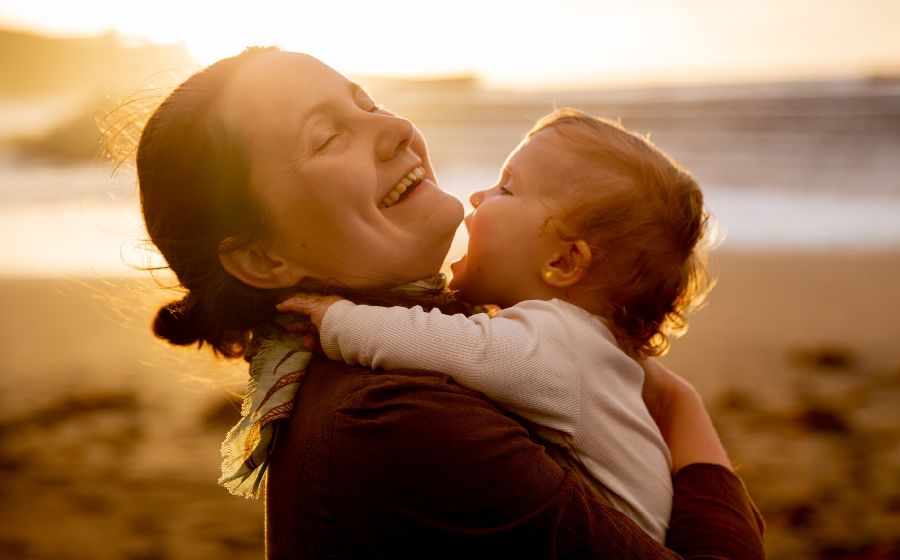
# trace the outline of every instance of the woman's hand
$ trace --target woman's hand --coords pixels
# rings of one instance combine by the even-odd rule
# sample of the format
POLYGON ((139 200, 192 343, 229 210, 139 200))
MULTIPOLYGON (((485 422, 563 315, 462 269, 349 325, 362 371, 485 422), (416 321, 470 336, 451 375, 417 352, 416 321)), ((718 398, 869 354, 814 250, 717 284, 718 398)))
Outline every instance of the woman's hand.
POLYGON ((321 328, 321 324, 325 314, 330 306, 339 301, 344 300, 340 296, 330 295, 302 294, 297 294, 288 298, 277 304, 276 309, 283 312, 292 312, 307 315, 318 330, 321 328))
POLYGON ((645 372, 645 378, 642 396, 652 417, 659 427, 671 453, 673 474, 682 467, 694 463, 712 463, 732 468, 730 462, 699 394, 692 385, 654 359, 640 362, 645 372))

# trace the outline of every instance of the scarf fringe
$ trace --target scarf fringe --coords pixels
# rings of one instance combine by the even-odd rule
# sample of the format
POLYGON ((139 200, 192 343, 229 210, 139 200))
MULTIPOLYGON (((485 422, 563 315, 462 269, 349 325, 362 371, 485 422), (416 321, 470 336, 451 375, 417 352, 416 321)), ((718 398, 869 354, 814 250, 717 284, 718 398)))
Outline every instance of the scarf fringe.
POLYGON ((264 339, 250 364, 250 377, 247 390, 243 401, 240 420, 228 433, 220 448, 223 459, 221 468, 222 474, 218 482, 232 494, 251 499, 261 498, 270 451, 275 440, 276 420, 289 418, 292 411, 293 401, 312 354, 301 346, 300 341, 290 337, 264 339))

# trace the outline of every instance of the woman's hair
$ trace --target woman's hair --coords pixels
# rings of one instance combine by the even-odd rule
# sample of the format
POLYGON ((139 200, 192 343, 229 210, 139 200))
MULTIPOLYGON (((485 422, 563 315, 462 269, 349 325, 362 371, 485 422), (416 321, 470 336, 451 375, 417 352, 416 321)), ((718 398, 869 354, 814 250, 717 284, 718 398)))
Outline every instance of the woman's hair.
POLYGON ((152 114, 142 131, 136 157, 142 211, 148 233, 187 293, 183 298, 161 307, 152 326, 156 335, 175 344, 209 343, 216 352, 229 357, 242 355, 249 340, 248 328, 261 321, 263 309, 270 313, 275 301, 272 293, 244 285, 226 273, 219 260, 220 245, 228 238, 231 248, 238 248, 262 235, 266 212, 250 188, 250 164, 247 151, 239 138, 224 127, 215 110, 218 99, 230 79, 252 58, 278 49, 257 47, 247 49, 239 55, 224 59, 194 74, 174 90, 152 114))
POLYGON ((194 74, 174 90, 151 115, 141 132, 136 159, 142 211, 149 236, 186 292, 185 296, 162 307, 154 320, 153 329, 157 336, 175 345, 208 344, 216 353, 229 357, 243 357, 250 346, 252 329, 272 323, 275 304, 292 291, 338 294, 363 303, 390 302, 403 305, 444 306, 453 295, 395 295, 387 290, 352 290, 309 279, 289 289, 266 290, 249 286, 229 275, 220 263, 219 252, 243 247, 266 234, 266 204, 255 195, 250 183, 251 161, 243 140, 224 127, 215 110, 220 96, 231 78, 249 61, 260 55, 279 51, 274 47, 250 47, 237 56, 221 60, 194 74))
POLYGON ((590 245, 593 256, 585 287, 597 294, 600 315, 609 321, 611 330, 627 353, 639 358, 664 354, 668 348, 670 336, 683 334, 687 327, 686 313, 700 304, 713 285, 707 266, 709 216, 703 205, 703 195, 693 177, 644 138, 625 130, 621 125, 566 107, 540 119, 529 133, 529 137, 544 129, 552 128, 560 134, 577 163, 572 171, 577 190, 575 200, 559 218, 554 218, 548 223, 562 239, 582 239, 590 245))

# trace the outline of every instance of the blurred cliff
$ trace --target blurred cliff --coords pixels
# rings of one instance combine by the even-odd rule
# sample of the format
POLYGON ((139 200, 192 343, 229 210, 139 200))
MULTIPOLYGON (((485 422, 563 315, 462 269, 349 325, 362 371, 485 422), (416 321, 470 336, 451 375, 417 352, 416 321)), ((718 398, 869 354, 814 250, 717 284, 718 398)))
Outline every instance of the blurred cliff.
POLYGON ((77 38, 53 38, 12 30, 0 30, 0 64, 4 69, 4 78, 0 83, 0 97, 25 97, 78 92, 88 93, 114 91, 134 87, 153 73, 169 68, 196 67, 184 45, 159 45, 129 42, 113 31, 97 37, 77 38))
POLYGON ((75 161, 94 157, 98 154, 100 139, 96 119, 132 93, 151 87, 158 78, 165 81, 168 74, 182 75, 198 67, 183 45, 157 45, 125 38, 113 32, 95 37, 69 38, 54 38, 13 30, 0 30, 0 68, 4 68, 0 85, 0 138, 19 155, 65 161, 75 161))

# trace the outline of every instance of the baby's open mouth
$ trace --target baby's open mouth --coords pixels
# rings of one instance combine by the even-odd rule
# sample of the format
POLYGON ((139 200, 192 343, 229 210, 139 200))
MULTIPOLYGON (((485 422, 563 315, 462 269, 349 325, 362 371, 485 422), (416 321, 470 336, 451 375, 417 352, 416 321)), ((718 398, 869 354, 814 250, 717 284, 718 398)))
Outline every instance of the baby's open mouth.
POLYGON ((389 191, 378 205, 378 208, 384 209, 392 206, 409 194, 420 183, 425 174, 425 168, 420 166, 415 168, 406 175, 389 191))

